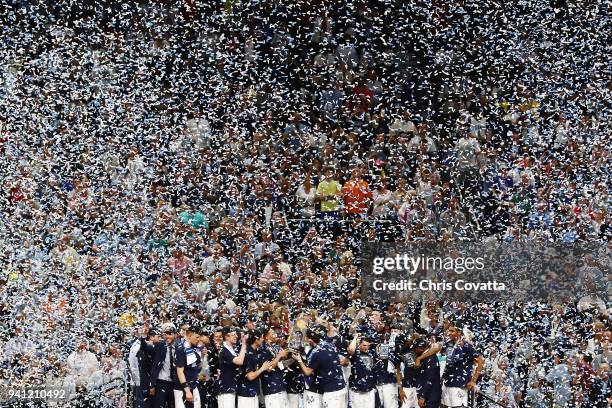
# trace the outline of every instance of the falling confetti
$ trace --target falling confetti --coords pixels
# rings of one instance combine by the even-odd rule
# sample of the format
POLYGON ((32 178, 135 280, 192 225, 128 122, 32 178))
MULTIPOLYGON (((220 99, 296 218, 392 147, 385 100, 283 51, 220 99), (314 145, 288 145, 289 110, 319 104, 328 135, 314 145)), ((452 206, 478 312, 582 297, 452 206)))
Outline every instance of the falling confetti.
MULTIPOLYGON (((127 407, 138 392, 151 399, 145 377, 133 368, 143 364, 141 336, 164 343, 153 331, 168 323, 197 325, 202 344, 179 344, 192 370, 202 367, 199 384, 202 406, 215 407, 223 326, 252 332, 265 324, 266 341, 248 351, 248 373, 272 362, 261 378, 265 398, 283 391, 292 408, 319 387, 333 391, 346 386, 349 394, 363 392, 367 407, 397 405, 396 373, 404 373, 402 396, 431 404, 448 401, 448 387, 464 391, 476 381, 479 392, 507 406, 606 407, 610 402, 610 298, 590 304, 497 303, 373 304, 361 298, 360 246, 365 242, 473 241, 578 243, 588 241, 610 242, 611 84, 609 2, 561 0, 495 1, 298 0, 293 2, 262 0, 49 2, 0 0, 0 181, 0 387, 63 387, 79 406, 115 380, 120 384, 96 400, 105 407, 127 407), (322 341, 302 357, 305 365, 343 365, 312 380, 282 351, 297 321, 326 328, 322 341), (414 333, 426 340, 420 365, 415 365, 414 333), (348 350, 356 332, 371 343, 348 350), (460 340, 447 338, 450 323, 461 327, 460 340)), ((577 272, 609 295, 609 258, 596 258, 577 272)), ((495 405, 480 395, 476 406, 495 405)), ((9 406, 35 406, 23 399, 9 406)))

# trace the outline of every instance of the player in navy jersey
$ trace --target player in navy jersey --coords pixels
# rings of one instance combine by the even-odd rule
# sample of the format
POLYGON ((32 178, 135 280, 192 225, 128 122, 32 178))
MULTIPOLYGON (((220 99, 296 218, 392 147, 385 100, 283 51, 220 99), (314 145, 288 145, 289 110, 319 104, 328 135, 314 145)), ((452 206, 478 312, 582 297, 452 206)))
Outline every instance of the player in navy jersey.
POLYGON ((259 351, 259 362, 271 361, 270 369, 262 374, 260 379, 266 408, 286 408, 287 402, 287 387, 284 380, 284 375, 283 371, 284 367, 282 360, 288 355, 287 351, 282 349, 277 343, 276 331, 272 328, 265 328, 264 341, 259 351))
POLYGON ((191 326, 186 329, 184 338, 177 341, 175 355, 176 377, 174 388, 174 396, 175 408, 201 408, 201 401, 198 388, 198 377, 202 367, 202 357, 199 348, 201 329, 191 326))
POLYGON ((303 406, 305 387, 305 378, 299 366, 291 359, 285 361, 286 366, 284 372, 284 379, 287 390, 287 408, 299 408, 303 406))
POLYGON ((447 330, 447 337, 446 364, 443 376, 442 401, 443 406, 448 408, 467 407, 468 401, 468 391, 475 387, 484 363, 484 359, 474 348, 472 344, 462 338, 462 330, 455 326, 450 326, 447 330))
POLYGON ((325 408, 344 408, 346 405, 346 382, 341 367, 339 354, 335 347, 325 340, 326 332, 325 328, 319 325, 308 329, 306 335, 310 346, 314 348, 310 354, 307 362, 305 363, 299 354, 295 353, 293 355, 305 375, 309 376, 314 374, 322 392, 321 402, 325 408))
MULTIPOLYGON (((416 408, 420 406, 420 402, 426 405, 426 400, 419 401, 419 390, 423 390, 430 385, 436 389, 432 383, 436 381, 440 384, 440 370, 437 355, 441 351, 441 346, 437 343, 430 344, 425 338, 415 335, 406 341, 401 340, 403 343, 398 354, 397 363, 397 378, 398 384, 401 384, 399 392, 401 405, 402 408, 416 408), (430 374, 435 371, 437 366, 437 377, 430 374), (426 362, 426 366, 422 367, 422 362, 426 362)), ((431 392, 432 401, 436 401, 435 391, 431 392)), ((427 392, 428 397, 430 396, 429 389, 420 392, 427 392)))
POLYGON ((437 350, 433 351, 429 346, 428 342, 423 338, 415 340, 412 348, 416 357, 415 364, 417 370, 416 387, 419 406, 429 408, 439 408, 441 399, 441 379, 439 362, 436 355, 437 350))
POLYGON ((362 337, 361 333, 356 333, 353 339, 346 349, 351 363, 351 373, 349 379, 349 400, 352 408, 375 408, 375 393, 376 383, 373 368, 375 355, 370 349, 371 339, 366 336, 362 337))
MULTIPOLYGON (((309 373, 308 375, 303 372, 301 366, 297 361, 297 357, 294 355, 295 364, 302 375, 304 379, 304 387, 305 387, 303 395, 304 399, 304 408, 322 408, 322 391, 319 380, 314 372, 309 373)), ((314 348, 308 344, 305 349, 305 360, 308 361, 314 350, 314 348)))
POLYGON ((247 349, 244 363, 238 379, 238 386, 237 393, 238 399, 237 408, 258 408, 258 395, 260 390, 259 383, 259 379, 263 373, 269 370, 271 366, 271 361, 263 361, 260 365, 259 360, 259 353, 264 340, 264 332, 260 329, 255 329, 249 333, 247 344, 247 349))
POLYGON ((400 332, 400 328, 392 328, 385 341, 381 341, 387 336, 385 335, 380 336, 380 346, 377 351, 377 357, 375 360, 373 370, 377 386, 378 395, 383 408, 398 408, 399 394, 395 368, 396 364, 395 341, 400 332))
POLYGON ((236 408, 237 378, 239 374, 239 368, 243 365, 246 353, 246 342, 248 335, 242 335, 241 344, 239 352, 235 351, 238 340, 238 335, 235 328, 226 327, 222 330, 223 338, 223 346, 219 352, 218 363, 219 376, 217 382, 218 394, 217 398, 218 404, 218 408, 236 408))
POLYGON ((401 408, 419 408, 416 387, 416 383, 418 372, 415 362, 416 357, 412 348, 413 342, 413 338, 407 339, 402 337, 399 341, 398 348, 397 371, 397 382, 399 386, 399 395, 401 406, 401 408))

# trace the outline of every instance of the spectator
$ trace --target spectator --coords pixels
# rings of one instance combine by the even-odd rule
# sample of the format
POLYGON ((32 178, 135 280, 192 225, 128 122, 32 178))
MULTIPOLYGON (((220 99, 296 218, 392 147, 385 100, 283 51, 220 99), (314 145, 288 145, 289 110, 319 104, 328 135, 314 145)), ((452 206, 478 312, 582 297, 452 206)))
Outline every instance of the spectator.
POLYGON ((361 171, 358 167, 352 170, 352 177, 342 187, 342 192, 344 203, 344 211, 349 216, 366 216, 369 208, 369 202, 372 198, 372 194, 366 181, 361 178, 361 171))
POLYGON ((81 340, 77 349, 70 354, 67 359, 67 373, 73 377, 77 385, 86 385, 90 379, 90 378, 95 372, 100 370, 100 363, 95 354, 88 350, 88 344, 87 340, 81 340))
POLYGON ((323 171, 324 178, 317 187, 317 197, 320 201, 320 212, 322 218, 338 219, 340 206, 338 199, 342 191, 342 187, 340 183, 334 179, 334 170, 330 167, 325 167, 323 171))

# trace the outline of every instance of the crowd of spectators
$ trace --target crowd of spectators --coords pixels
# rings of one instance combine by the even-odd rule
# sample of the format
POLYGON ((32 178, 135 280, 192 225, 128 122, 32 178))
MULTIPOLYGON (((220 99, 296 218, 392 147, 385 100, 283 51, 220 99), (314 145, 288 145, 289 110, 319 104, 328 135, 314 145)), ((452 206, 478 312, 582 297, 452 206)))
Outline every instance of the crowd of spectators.
MULTIPOLYGON (((363 242, 482 241, 610 242, 611 77, 609 3, 592 1, 495 1, 299 0, 292 3, 278 0, 88 1, 83 2, 20 0, 0 3, 0 303, 0 378, 9 381, 70 381, 90 388, 116 377, 128 378, 125 360, 133 330, 144 322, 181 324, 195 319, 214 329, 260 319, 287 335, 294 320, 305 315, 336 325, 364 311, 368 319, 381 311, 387 328, 397 323, 427 335, 445 320, 460 320, 486 359, 483 387, 512 405, 540 407, 538 392, 552 385, 568 398, 556 406, 595 406, 589 399, 590 386, 607 375, 611 344, 608 300, 592 309, 575 305, 515 304, 370 304, 360 296, 360 246, 363 242), (556 369, 553 350, 563 348, 568 373, 556 369)), ((596 264, 608 285, 609 262, 596 264)))

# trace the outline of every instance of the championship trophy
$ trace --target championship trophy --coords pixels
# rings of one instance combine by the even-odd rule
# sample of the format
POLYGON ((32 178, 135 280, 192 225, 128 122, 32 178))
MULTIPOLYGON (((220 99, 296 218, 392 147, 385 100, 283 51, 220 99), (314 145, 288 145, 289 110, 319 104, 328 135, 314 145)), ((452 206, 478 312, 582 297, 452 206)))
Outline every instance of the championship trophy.
POLYGON ((289 352, 294 353, 300 353, 303 346, 304 340, 304 333, 300 330, 294 330, 289 337, 287 345, 289 352))
POLYGON ((287 347, 290 352, 299 354, 303 350, 307 325, 306 320, 298 319, 295 323, 290 333, 287 343, 287 347))
POLYGON ((389 359, 390 351, 391 347, 389 343, 379 343, 376 350, 377 354, 379 358, 385 360, 389 359))

